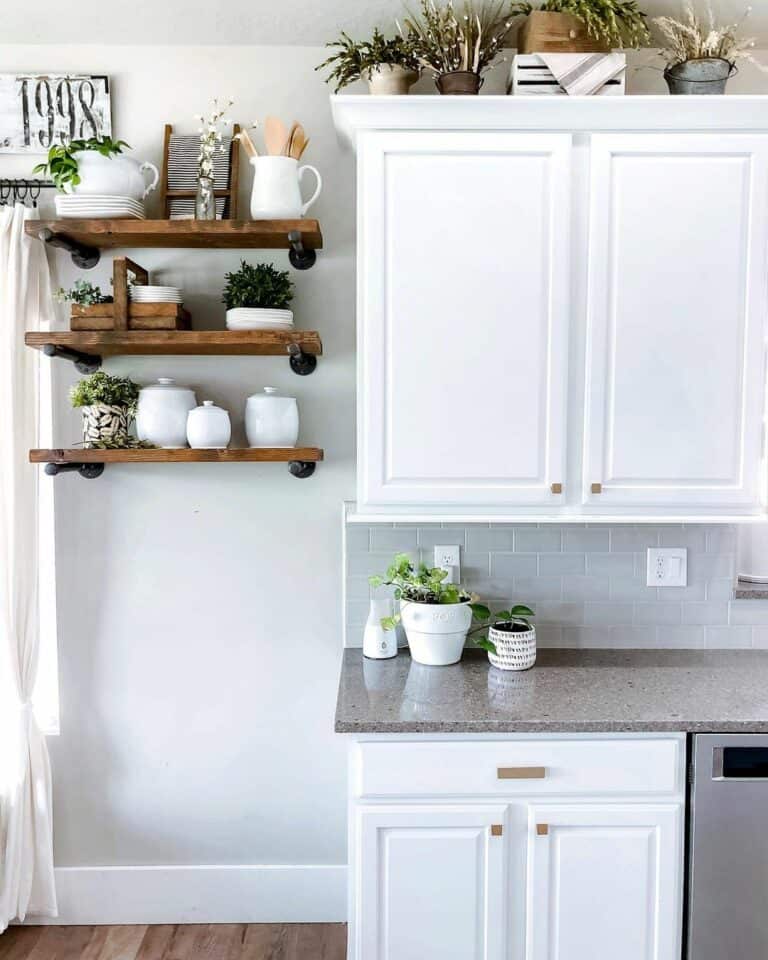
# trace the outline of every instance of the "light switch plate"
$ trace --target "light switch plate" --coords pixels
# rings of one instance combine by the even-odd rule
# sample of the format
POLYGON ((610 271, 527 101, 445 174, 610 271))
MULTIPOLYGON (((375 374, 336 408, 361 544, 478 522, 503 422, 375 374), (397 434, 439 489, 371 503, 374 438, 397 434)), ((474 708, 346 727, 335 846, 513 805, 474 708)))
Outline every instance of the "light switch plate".
POLYGON ((448 583, 460 583, 460 545, 436 545, 434 548, 434 566, 443 569, 447 569, 449 573, 448 583))
POLYGON ((665 547, 647 549, 647 585, 661 587, 687 586, 687 548, 665 547))

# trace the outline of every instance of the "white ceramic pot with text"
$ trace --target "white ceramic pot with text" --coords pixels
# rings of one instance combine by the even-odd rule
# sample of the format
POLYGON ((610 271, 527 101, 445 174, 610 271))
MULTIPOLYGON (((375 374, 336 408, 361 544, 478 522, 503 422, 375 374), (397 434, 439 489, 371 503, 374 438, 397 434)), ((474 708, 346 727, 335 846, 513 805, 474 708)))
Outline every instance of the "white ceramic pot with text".
POLYGON ((322 187, 322 179, 316 168, 306 165, 299 167, 296 159, 285 156, 260 156, 249 159, 254 171, 250 210, 252 219, 299 219, 305 216, 320 194, 322 187), (303 201, 300 188, 304 176, 308 171, 315 175, 316 181, 315 191, 307 201, 303 201))
POLYGON ((400 605, 401 621, 404 628, 413 660, 421 664, 438 666, 454 664, 460 660, 472 618, 472 613, 469 601, 453 604, 431 604, 402 600, 400 605))

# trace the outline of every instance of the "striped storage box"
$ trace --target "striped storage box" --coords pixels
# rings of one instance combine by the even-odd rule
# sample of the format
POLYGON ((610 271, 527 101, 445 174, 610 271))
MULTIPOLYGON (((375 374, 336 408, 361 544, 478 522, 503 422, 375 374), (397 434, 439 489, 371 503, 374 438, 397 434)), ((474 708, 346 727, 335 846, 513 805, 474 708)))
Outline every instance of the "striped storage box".
MULTIPOLYGON (((567 96, 566 90, 562 87, 538 54, 518 54, 513 59, 507 90, 507 94, 522 95, 544 95, 567 96)), ((624 95, 626 82, 626 68, 620 75, 607 81, 595 95, 600 96, 624 95)), ((626 63, 626 55, 621 55, 626 63)))

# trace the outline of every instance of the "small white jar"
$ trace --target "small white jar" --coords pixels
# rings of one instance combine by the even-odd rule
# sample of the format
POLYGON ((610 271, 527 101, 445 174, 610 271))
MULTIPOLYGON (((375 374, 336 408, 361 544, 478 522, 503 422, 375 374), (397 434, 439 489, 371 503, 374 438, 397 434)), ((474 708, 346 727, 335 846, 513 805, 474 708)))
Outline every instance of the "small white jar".
POLYGON ((189 411, 187 419, 187 441, 192 449, 225 449, 229 444, 231 437, 231 421, 227 411, 217 406, 210 400, 205 400, 201 406, 189 411))
POLYGON ((196 407, 197 403, 194 391, 189 388, 180 386, 172 378, 159 378, 156 384, 142 388, 139 393, 136 423, 138 438, 149 442, 163 448, 178 448, 187 446, 187 418, 189 411, 196 407))
POLYGON ((245 426, 249 447, 279 447, 288 448, 296 446, 299 432, 299 416, 296 398, 280 396, 275 387, 265 387, 263 393, 250 396, 247 400, 245 414, 245 426))

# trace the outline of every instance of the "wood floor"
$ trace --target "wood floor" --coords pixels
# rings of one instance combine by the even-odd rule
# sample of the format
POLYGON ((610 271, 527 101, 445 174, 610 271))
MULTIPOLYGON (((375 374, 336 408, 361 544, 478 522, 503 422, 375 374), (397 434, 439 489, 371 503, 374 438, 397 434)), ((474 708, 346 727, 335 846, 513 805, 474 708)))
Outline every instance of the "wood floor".
POLYGON ((346 924, 202 924, 200 925, 66 926, 11 927, 0 937, 0 960, 344 960, 346 953, 346 924))

